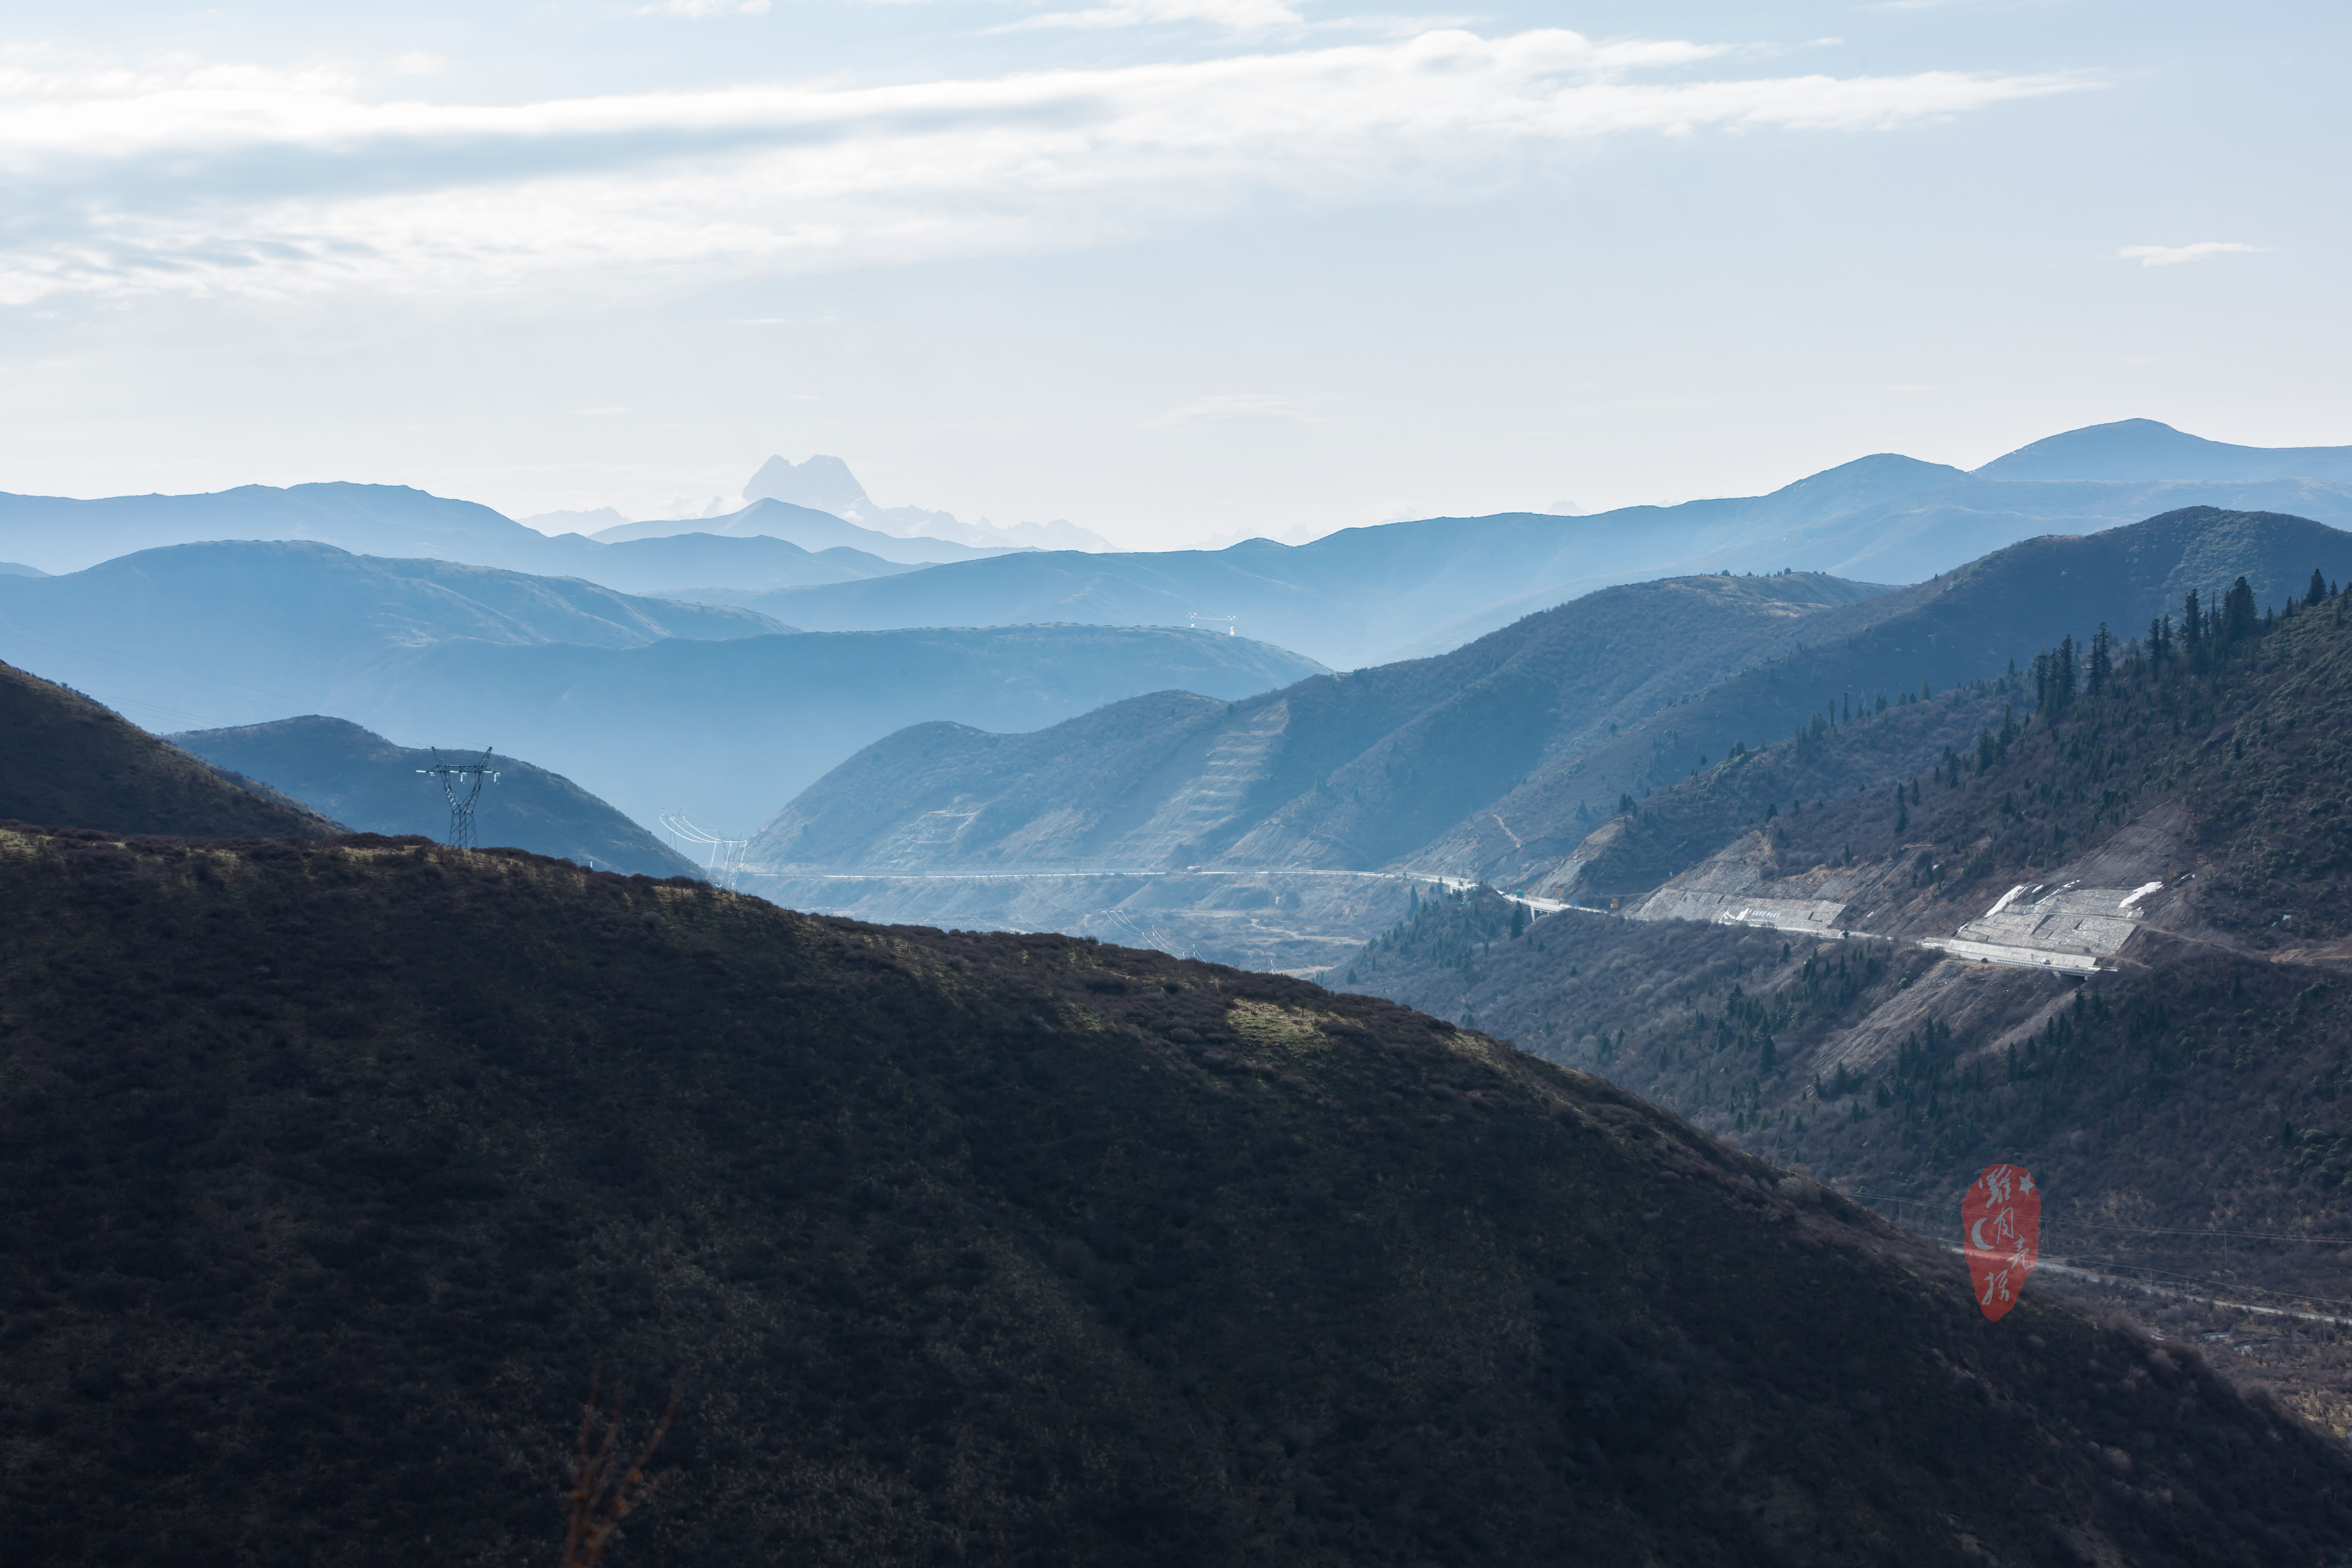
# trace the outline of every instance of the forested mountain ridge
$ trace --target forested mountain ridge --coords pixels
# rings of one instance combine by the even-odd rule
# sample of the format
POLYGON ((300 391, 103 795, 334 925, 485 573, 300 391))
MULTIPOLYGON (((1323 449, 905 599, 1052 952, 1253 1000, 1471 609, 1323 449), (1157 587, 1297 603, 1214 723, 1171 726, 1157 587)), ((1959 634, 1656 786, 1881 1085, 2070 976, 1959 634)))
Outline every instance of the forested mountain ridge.
POLYGON ((1828 639, 1910 603, 1922 590, 1885 591, 1813 575, 1685 579, 1610 589, 1530 618, 1444 657, 1312 679, 1227 705, 1204 704, 1178 692, 1142 698, 1032 734, 993 735, 935 725, 892 738, 852 759, 791 804, 753 842, 754 863, 843 870, 944 870, 961 867, 1274 865, 1372 868, 1412 850, 1549 756, 1574 752, 1664 704, 1811 638, 1828 639))
POLYGON ((1769 664, 1741 672, 1574 755, 1538 769, 1402 863, 1411 869, 1489 879, 1503 886, 1539 888, 1562 879, 1568 858, 1622 794, 1648 795, 1745 748, 1779 741, 1824 711, 1927 689, 1938 691, 2001 673, 2063 634, 2084 641, 2103 623, 2124 636, 2182 605, 2192 589, 2212 596, 2243 575, 2260 602, 2274 605, 2304 593, 2315 566, 2332 581, 2352 580, 2352 534, 2302 518, 2189 508, 2091 536, 2038 538, 2010 547, 1936 581, 1923 596, 1844 637, 1819 639, 1769 664))
MULTIPOLYGON (((1532 923, 1494 895, 1424 904, 1333 978, 1458 1018, 1619 1082, 1754 1148, 1871 1196, 1945 1213, 1970 1172, 1997 1158, 2027 1164, 2043 1187, 2050 1250, 2094 1268, 2157 1270, 2213 1296, 2334 1296, 2346 1242, 2340 1191, 2352 1177, 2352 1107, 2342 1061, 2352 1046, 2352 826, 2345 822, 2346 733, 2352 732, 2352 597, 2316 573, 2281 615, 2243 581, 2180 606, 2126 645, 2058 639, 2018 672, 1744 755, 1623 810, 1580 873, 1640 921, 1569 911, 1532 923), (2032 939, 2099 956, 2087 980, 2051 972, 2009 944, 2032 939), (1710 924, 1655 917, 1713 909, 1710 924), (2089 933, 2040 910, 2075 910, 2089 933)), ((2294 1384, 2303 1409, 2337 1428, 2352 1415, 2352 1384, 2337 1368, 2294 1384)))
POLYGON ((1853 900, 1879 908, 1870 930, 1891 934, 1950 923, 1949 906, 2011 880, 2049 879, 2114 851, 2168 863, 2168 883, 2194 869, 2198 885, 2146 900, 2134 913, 2147 927, 2270 950, 2352 938, 2352 826, 2342 804, 2352 705, 2352 632, 2344 595, 2315 569, 2303 596, 2258 613, 2254 588, 2242 576, 2216 602, 2192 593, 2128 641, 2103 625, 2083 647, 2068 633, 2020 669, 1927 701, 1908 701, 1858 716, 1832 710, 1793 742, 1730 759, 1623 812, 1603 846, 1577 868, 1580 881, 1628 905, 1678 873, 1753 837, 1773 877, 1790 879, 1859 863, 1909 861, 1905 888, 1859 882, 1853 900))
POLYGON ((199 837, 275 837, 315 839, 343 832, 341 826, 268 788, 209 764, 156 738, 79 692, 0 663, 0 821, 199 837))
POLYGON ((1958 1262, 1598 1082, 1362 996, 1062 938, 887 930, 795 915, 709 889, 383 839, 224 847, 0 832, 0 1173, 10 1192, 0 1413, 11 1539, 30 1560, 111 1564, 135 1555, 332 1564, 528 1558, 556 1535, 555 1473, 593 1363, 636 1389, 675 1374, 681 1415, 659 1454, 672 1474, 625 1539, 646 1561, 866 1563, 1552 1563, 1565 1540, 1608 1559, 1841 1563, 2302 1562, 2352 1547, 2352 1458, 2212 1374, 2194 1352, 2100 1326, 2032 1295, 2000 1325, 1979 1317, 1958 1262))

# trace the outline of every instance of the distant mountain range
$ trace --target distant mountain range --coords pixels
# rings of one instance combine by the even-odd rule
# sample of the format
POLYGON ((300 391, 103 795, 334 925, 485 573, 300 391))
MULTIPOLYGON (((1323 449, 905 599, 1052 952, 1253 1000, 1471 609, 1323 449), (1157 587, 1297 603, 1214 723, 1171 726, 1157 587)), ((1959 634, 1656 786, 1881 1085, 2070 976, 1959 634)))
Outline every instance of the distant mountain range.
POLYGON ((747 609, 630 596, 586 583, 438 562, 360 557, 321 543, 285 542, 188 545, 149 551, 64 576, 0 578, 0 654, 93 692, 160 730, 216 729, 310 714, 333 714, 411 744, 498 748, 562 773, 648 826, 668 809, 746 834, 856 748, 909 724, 937 718, 999 729, 1034 729, 1118 700, 1172 686, 1236 700, 1320 670, 1314 661, 1253 640, 1181 628, 1050 626, 804 636, 747 609))
POLYGON ((573 534, 549 536, 482 506, 396 486, 321 482, 282 489, 255 485, 207 495, 122 497, 89 500, 0 494, 0 551, 48 573, 72 572, 142 549, 215 541, 296 540, 330 543, 357 553, 434 559, 551 575, 576 576, 614 586, 686 585, 717 571, 721 583, 740 589, 853 580, 898 566, 982 558, 994 552, 950 542, 901 538, 779 501, 761 501, 727 517, 608 528, 611 542, 573 534), (709 544, 675 542, 614 551, 611 542, 701 535, 762 541, 735 556, 714 555, 709 544), (772 542, 786 542, 818 560, 803 561, 772 542), (830 554, 845 546, 866 558, 830 554))
POLYGON ((845 548, 902 566, 985 559, 1007 552, 1005 547, 987 548, 927 537, 905 537, 866 527, 827 512, 764 497, 729 515, 694 520, 638 521, 605 528, 593 536, 596 542, 617 544, 705 534, 738 538, 762 537, 787 541, 813 552, 845 548))
POLYGON ((961 521, 954 514, 911 506, 884 509, 875 503, 841 458, 819 455, 795 464, 779 456, 771 458, 746 484, 741 494, 748 502, 766 497, 816 509, 892 533, 950 540, 981 547, 1108 551, 1110 541, 1063 520, 996 526, 984 518, 972 524, 961 521))
MULTIPOLYGON (((1528 614, 1612 584, 1697 574, 1798 569, 1880 584, 1916 582, 2039 533, 2087 533, 2190 505, 2281 512, 2352 525, 2352 447, 2252 448, 2204 440, 2152 421, 2132 420, 2053 436, 1969 472, 1887 453, 1857 459, 1758 497, 1709 500, 1569 518, 1527 513, 1426 520, 1343 531, 1298 547, 1254 539, 1221 551, 1134 552, 1008 549, 901 535, 768 493, 727 517, 626 523, 551 538, 482 507, 395 487, 335 484, 90 500, 0 495, 0 555, 59 573, 152 546, 223 539, 309 539, 373 555, 434 558, 585 579, 626 591, 745 605, 813 631, 1034 624, 1183 625, 1196 616, 1236 617, 1241 631, 1342 668, 1446 651, 1528 614)), ((865 490, 835 458, 772 464, 751 489, 826 498, 858 514, 865 490)))
POLYGON ((1296 548, 1257 539, 1222 551, 1113 554, 1031 553, 886 579, 727 596, 813 630, 919 624, 1012 624, 1039 618, 1171 623, 1197 614, 1237 616, 1241 627, 1343 668, 1446 651, 1520 616, 1612 584, 1696 573, 1803 570, 1883 584, 1916 582, 2030 536, 2093 532, 2190 505, 2283 512, 2352 525, 2352 448, 2244 448, 2207 441, 2137 419, 2054 436, 1970 472, 1891 454, 1860 458, 1760 497, 1702 500, 1566 518, 1525 513, 1435 519, 1343 531, 1296 548))
MULTIPOLYGON (((357 832, 446 838, 449 813, 441 786, 417 772, 442 760, 472 761, 479 754, 404 748, 346 721, 310 715, 263 724, 173 734, 165 738, 195 757, 268 784, 357 832)), ((476 805, 477 843, 484 847, 509 846, 565 859, 591 868, 661 877, 701 874, 698 868, 618 811, 562 776, 502 753, 494 758, 499 775, 482 790, 476 805)))
POLYGON ((1320 678, 1229 705, 1156 694, 1031 735, 990 735, 934 724, 881 741, 795 799, 753 845, 774 896, 920 920, 926 896, 954 907, 956 924, 990 921, 970 887, 904 880, 982 870, 1055 870, 1052 882, 991 884, 1004 922, 1108 931, 1136 918, 1137 887, 1070 879, 1069 872, 1219 875, 1291 900, 1297 911, 1243 941, 1245 921, 1153 904, 1149 926, 1182 952, 1305 968, 1316 930, 1347 931, 1378 910, 1360 882, 1369 873, 1487 879, 1506 887, 1550 887, 1622 796, 1657 791, 1732 752, 1783 739, 1815 714, 2000 673, 2058 634, 2137 633, 2194 587, 2211 594, 2242 574, 2265 604, 2301 592, 2315 567, 2333 580, 2352 579, 2352 535, 2305 519, 2191 509, 2098 534, 2031 540, 1925 584, 1888 593, 1811 575, 1685 579, 1602 590, 1438 658, 1320 678), (811 877, 887 873, 893 884, 818 884, 811 877))
MULTIPOLYGON (((79 572, 42 578, 0 577, 0 647, 7 658, 45 669, 150 719, 182 721, 158 728, 208 728, 315 710, 347 681, 383 662, 453 640, 477 647, 541 643, 630 649, 673 638, 738 638, 793 630, 745 609, 630 596, 574 579, 552 579, 437 560, 380 560, 312 542, 186 544, 138 552, 79 572)), ((433 728, 433 737, 446 743, 471 741, 433 728)))

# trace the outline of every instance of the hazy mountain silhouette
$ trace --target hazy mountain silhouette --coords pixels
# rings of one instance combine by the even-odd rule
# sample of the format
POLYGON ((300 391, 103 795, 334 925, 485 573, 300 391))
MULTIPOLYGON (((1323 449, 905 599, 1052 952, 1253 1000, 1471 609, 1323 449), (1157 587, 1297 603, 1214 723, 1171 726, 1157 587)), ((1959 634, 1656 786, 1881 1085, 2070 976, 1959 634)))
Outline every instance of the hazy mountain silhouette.
MULTIPOLYGON (((238 540, 299 540, 330 544, 358 553, 399 558, 426 558, 604 582, 607 567, 631 583, 684 584, 696 577, 695 561, 709 562, 708 545, 642 545, 615 556, 604 542, 577 533, 549 536, 478 504, 438 497, 406 487, 331 483, 278 488, 253 485, 206 495, 122 497, 89 500, 0 494, 0 550, 48 572, 71 573, 127 553, 179 544, 238 540), (674 568, 659 564, 671 548, 677 549, 674 568)), ((901 564, 976 558, 992 552, 957 543, 905 540, 772 500, 727 517, 631 524, 604 531, 617 542, 705 533, 789 539, 812 552, 844 544, 901 564)), ((751 569, 737 587, 760 588, 776 582, 772 552, 737 557, 751 569)))
POLYGON ((89 500, 0 494, 0 552, 57 573, 72 573, 119 556, 158 547, 222 540, 301 540, 331 543, 358 553, 430 558, 541 571, 594 553, 583 544, 546 537, 483 506, 398 486, 321 482, 282 489, 257 485, 203 495, 153 495, 89 500))
POLYGON ((913 506, 884 508, 875 503, 841 458, 818 454, 796 465, 780 456, 770 458, 740 492, 748 502, 765 497, 828 511, 849 521, 902 536, 929 536, 982 547, 1109 550, 1109 541, 1064 520, 999 526, 982 519, 974 523, 963 523, 952 513, 913 506))
MULTIPOLYGON (((914 526, 892 511, 885 531, 798 502, 762 496, 730 517, 646 521, 551 539, 485 508, 398 487, 329 484, 89 500, 0 495, 0 554, 49 571, 74 571, 141 548, 219 539, 303 538, 382 556, 425 556, 749 605, 793 625, 824 631, 1076 621, 1125 625, 1179 625, 1193 616, 1237 616, 1244 631, 1342 668, 1445 651, 1527 615, 1611 584, 1705 573, 1801 569, 1878 583, 1916 582, 2035 534, 2091 532, 2188 505, 2277 511, 2352 525, 2352 447, 2250 448, 2207 441, 2137 419, 2052 437, 1969 472, 1888 453, 1860 458, 1757 497, 1707 500, 1565 519, 1524 513, 1437 519, 1343 531, 1301 547, 1252 540, 1221 552, 1129 552, 1017 550, 901 536, 914 526), (831 566, 681 544, 672 560, 649 542, 692 534, 779 538, 817 554, 843 547, 904 566, 942 563, 952 571, 876 577, 869 564, 840 557, 831 566), (608 552, 622 542, 645 547, 624 558, 608 552)), ((855 510, 864 490, 838 460, 817 458, 752 487, 830 496, 855 510)))
POLYGON ((0 820, 129 834, 216 838, 262 837, 313 838, 342 832, 341 826, 254 781, 238 777, 163 742, 81 694, 5 664, 0 664, 0 820))
POLYGON ((629 596, 578 580, 552 579, 433 560, 390 560, 354 555, 321 543, 282 542, 185 545, 139 552, 78 573, 40 579, 0 578, 0 651, 155 718, 247 723, 320 707, 341 681, 396 653, 455 638, 488 645, 559 642, 608 647, 639 647, 669 637, 740 637, 791 630, 743 609, 629 596))
POLYGON ((797 465, 780 456, 772 456, 745 485, 741 493, 747 502, 769 498, 843 516, 856 510, 873 508, 875 504, 842 458, 817 454, 797 465))
POLYGON ((789 541, 811 552, 846 547, 902 565, 976 560, 1004 553, 1003 548, 986 548, 928 537, 907 537, 860 525, 828 512, 772 499, 758 499, 735 513, 703 519, 643 521, 604 529, 593 537, 600 542, 613 544, 664 539, 688 533, 740 537, 763 536, 789 541))
POLYGON ((1310 679, 1231 704, 1172 691, 1136 699, 1028 735, 932 724, 893 736, 837 769, 783 811, 752 846, 756 864, 894 872, 1010 867, 1176 868, 1197 863, 1300 865, 1370 870, 1412 852, 1552 754, 1572 754, 1657 708, 1807 640, 1824 640, 1895 611, 1904 597, 1830 578, 1694 578, 1607 589, 1441 657, 1310 679))
POLYGON ((635 597, 587 584, 436 562, 377 560, 309 542, 197 544, 150 552, 59 578, 0 578, 0 655, 35 664, 166 729, 210 729, 269 721, 291 712, 334 714, 407 743, 500 749, 565 775, 646 826, 670 808, 745 833, 857 748, 910 723, 934 719, 1025 730, 1168 684, 1237 700, 1320 669, 1314 661, 1259 642, 1176 628, 1053 626, 805 636, 743 609, 635 597))
POLYGON ((2352 447, 2255 447, 2207 440, 2149 419, 2130 419, 2071 431, 2032 443, 1973 470, 1974 478, 2010 481, 2061 481, 2193 480, 2239 482, 2299 479, 2352 484, 2352 447))
POLYGON ((917 570, 919 566, 890 560, 844 544, 811 549, 772 535, 728 536, 690 532, 676 535, 633 539, 611 544, 594 558, 592 580, 626 592, 726 603, 749 594, 783 587, 861 580, 917 570))
POLYGON ((476 732, 583 783, 643 824, 679 808, 706 826, 747 836, 786 801, 860 748, 909 724, 937 718, 994 729, 1034 729, 1169 683, 1233 700, 1285 685, 1320 667, 1291 652, 1252 641, 1178 628, 1046 626, 770 637, 720 642, 673 640, 631 649, 446 642, 383 660, 337 686, 330 708, 394 734, 476 732))
POLYGON ((1902 1563, 2320 1562, 2352 1546, 2342 1445, 2233 1388, 2187 1346, 2090 1321, 2035 1289, 1999 1324, 1979 1316, 1959 1260, 1604 1084, 1370 998, 1061 938, 885 930, 796 915, 709 889, 383 838, 218 849, 0 833, 0 971, 42 979, 0 997, 13 1071, 0 1084, 0 1179, 9 1193, 9 1354, 0 1361, 0 1507, 26 1562, 499 1563, 551 1551, 562 1462, 595 1367, 643 1430, 667 1379, 679 1391, 660 1494, 627 1525, 631 1559, 701 1564, 1349 1562, 1902 1563))
POLYGON ((1694 578, 1607 590, 1534 617, 1444 657, 1318 679, 1225 707, 1168 695, 1136 700, 1034 735, 988 735, 936 724, 889 737, 793 801, 756 843, 752 859, 778 872, 762 889, 841 910, 925 921, 927 900, 964 925, 1010 920, 1058 929, 1119 930, 1137 919, 1174 949, 1302 967, 1323 936, 1370 934, 1395 915, 1346 878, 1304 872, 1440 874, 1540 889, 1570 878, 1570 861, 1621 800, 1664 788, 1732 751, 1783 739, 1827 704, 1952 686, 2029 660, 2053 629, 2142 628, 2193 585, 2209 592, 2244 574, 2268 603, 2303 588, 2313 569, 2352 580, 2352 536, 2305 519, 2187 510, 2094 536, 2042 538, 2015 545, 1938 580, 1827 608, 1771 602, 1833 579, 1694 578), (1114 880, 866 885, 793 881, 795 871, 953 874, 975 869, 1170 870, 1196 866, 1294 901, 1293 914, 1244 938, 1213 887, 1138 910, 1135 889, 1114 880))
MULTIPOLYGON (((449 813, 440 784, 417 772, 441 760, 472 761, 480 753, 402 748, 353 723, 311 715, 251 726, 178 733, 166 738, 184 751, 247 777, 259 780, 358 832, 446 838, 449 813)), ((606 870, 664 877, 697 873, 697 868, 634 821, 562 775, 499 753, 498 780, 484 786, 476 804, 476 842, 484 847, 509 846, 606 870)))
POLYGON ((623 525, 633 521, 611 506, 583 510, 563 510, 534 514, 515 520, 525 525, 551 535, 569 533, 592 534, 601 529, 623 525))
POLYGON ((1920 581, 2030 536, 2100 531, 2187 505, 2281 511, 2352 524, 2352 483, 2336 478, 2344 448, 2282 449, 2221 478, 2059 479, 2063 464, 2024 463, 2006 479, 2000 460, 1973 474, 1892 454, 1861 458, 1759 497, 1702 500, 1568 518, 1526 514, 1438 519, 1344 531, 1296 548, 1257 539, 1222 551, 1090 555, 1064 552, 1012 556, 908 577, 730 597, 813 630, 925 624, 1007 624, 1050 615, 1116 623, 1181 620, 1192 614, 1238 616, 1242 627, 1342 668, 1445 651, 1524 616, 1611 584, 1697 573, 1801 569, 1885 584, 1920 581), (2326 470, 2319 478, 2294 478, 2296 467, 2326 470))

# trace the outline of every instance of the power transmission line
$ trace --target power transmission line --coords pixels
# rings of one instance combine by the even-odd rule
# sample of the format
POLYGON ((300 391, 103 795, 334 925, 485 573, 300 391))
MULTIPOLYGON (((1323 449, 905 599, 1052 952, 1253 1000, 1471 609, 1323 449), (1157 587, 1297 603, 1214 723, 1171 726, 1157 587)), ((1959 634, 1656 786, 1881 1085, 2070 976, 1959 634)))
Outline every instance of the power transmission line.
POLYGON ((486 748, 477 763, 443 762, 434 747, 435 765, 415 771, 421 775, 436 777, 442 784, 451 811, 448 843, 460 849, 475 848, 475 806, 485 782, 497 782, 500 771, 491 765, 492 750, 486 748))
POLYGON ((689 844, 705 848, 705 868, 714 884, 731 891, 740 879, 750 840, 724 838, 698 826, 677 812, 662 814, 661 824, 681 848, 689 844))

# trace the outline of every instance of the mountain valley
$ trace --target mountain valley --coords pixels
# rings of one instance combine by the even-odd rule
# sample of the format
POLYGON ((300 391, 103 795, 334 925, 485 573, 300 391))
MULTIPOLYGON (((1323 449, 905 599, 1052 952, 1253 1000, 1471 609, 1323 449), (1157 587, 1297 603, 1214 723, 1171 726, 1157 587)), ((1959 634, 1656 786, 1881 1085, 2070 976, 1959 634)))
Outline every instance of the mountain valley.
POLYGON ((844 757, 905 725, 935 719, 1025 729, 1171 684, 1235 700, 1318 671, 1314 662, 1252 640, 1175 628, 1055 626, 806 635, 744 608, 625 595, 588 583, 436 562, 382 560, 306 542, 186 545, 142 552, 66 576, 0 579, 0 652, 168 730, 220 729, 322 713, 366 726, 402 743, 500 750, 562 773, 646 826, 672 809, 740 837, 844 757))
MULTIPOLYGON (((2352 535, 2305 520, 2194 509, 2097 534, 2028 541, 1928 583, 1889 593, 1809 575, 1684 579, 1601 590, 1439 658, 1319 678, 1229 706, 1171 695, 1139 699, 1032 735, 988 735, 950 726, 918 727, 876 743, 794 801, 755 841, 751 859, 772 896, 845 913, 920 919, 921 897, 905 879, 990 873, 1002 921, 1017 902, 1053 910, 1055 927, 1130 940, 1147 929, 1202 957, 1302 971, 1333 961, 1401 913, 1409 878, 1486 880, 1527 891, 1580 885, 1588 840, 1624 795, 1645 796, 1707 765, 1802 729, 1822 713, 1942 689, 2028 660, 2056 627, 2085 638, 2103 622, 2129 628, 2179 603, 2185 590, 2248 575, 2266 603, 2304 589, 2313 569, 2352 579, 2352 535), (1189 917, 1158 899, 1147 921, 1129 884, 1083 884, 1073 873, 1222 873, 1290 902, 1288 919, 1268 927, 1192 895, 1189 917)), ((927 889, 972 920, 989 908, 970 887, 927 889)))
MULTIPOLYGON (((1423 900, 1331 978, 1475 1025, 1551 1058, 1598 1071, 1719 1133, 1940 1231, 1968 1171, 1994 1159, 2028 1165, 2053 1196, 2043 1221, 2052 1256, 2105 1277, 2333 1315, 2343 1309, 2345 1140, 2352 927, 2341 738, 2352 715, 2352 598, 2318 575, 2284 616, 2259 614, 2250 583, 2184 605, 2130 643, 2048 647, 2021 672, 1851 720, 1723 763, 1619 811, 1549 895, 1591 905, 1543 914, 1486 889, 1423 900)), ((2290 1384, 2300 1407, 2335 1428, 2352 1419, 2352 1386, 2333 1365, 2290 1384)))
MULTIPOLYGON (((0 1455, 11 1546, 42 1563, 512 1563, 556 1557, 572 1432, 659 1468, 612 1563, 1480 1564, 2316 1564, 2352 1553, 2352 536, 2315 517, 2191 503, 2084 532, 2015 537, 2042 509, 2336 492, 2338 450, 2230 447, 2131 421, 2040 442, 1971 474, 1883 456, 1747 502, 1692 503, 1644 537, 1625 519, 1440 520, 1339 536, 1311 575, 1264 542, 1139 569, 1113 554, 895 560, 777 498, 667 533, 566 542, 621 582, 279 540, 169 543, 59 574, 0 575, 0 1455), (1322 638, 1355 623, 1436 650, 1348 669, 1218 629, 1055 620, 834 631, 751 607, 887 592, 947 622, 964 581, 1012 583, 1023 613, 1191 617, 1204 570, 1237 574, 1322 638), (1971 1173, 2003 1160, 2033 1172, 2047 1258, 2008 1316, 1979 1312, 1953 1223, 1971 1173), (465 850, 415 741, 499 761, 465 850), (742 868, 696 868, 646 829, 673 811, 751 840, 742 868), (1725 568, 1799 538, 1903 574, 1725 568), (1684 545, 1707 570, 1606 584, 1684 545), (1591 591, 1546 589, 1572 555, 1591 591), (153 736, 100 702, 174 722, 153 736)), ((302 505, 390 530, 417 493, 316 486, 302 505)), ((436 501, 447 537, 494 527, 436 501)))

